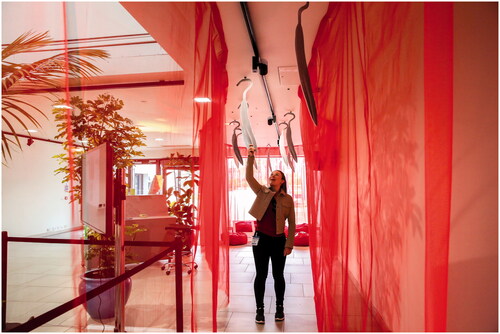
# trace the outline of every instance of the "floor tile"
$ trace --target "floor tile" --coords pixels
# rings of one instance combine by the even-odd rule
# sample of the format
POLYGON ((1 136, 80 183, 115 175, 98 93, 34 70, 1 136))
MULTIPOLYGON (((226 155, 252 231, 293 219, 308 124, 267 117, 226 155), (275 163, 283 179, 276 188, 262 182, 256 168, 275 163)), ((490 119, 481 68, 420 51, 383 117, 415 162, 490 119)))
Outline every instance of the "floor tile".
POLYGON ((301 264, 303 265, 296 265, 288 263, 288 259, 286 264, 284 272, 286 273, 290 273, 297 274, 295 273, 302 274, 303 274, 311 272, 311 268, 312 267, 301 264))
POLYGON ((283 322, 275 322, 273 316, 269 314, 265 314, 266 320, 266 324, 255 324, 255 312, 250 313, 236 312, 232 314, 232 315, 226 328, 226 332, 282 332, 284 326, 283 322))
POLYGON ((231 264, 230 267, 232 273, 245 272, 246 272, 248 267, 251 266, 253 267, 253 264, 231 264))
POLYGON ((293 265, 303 265, 304 263, 304 262, 303 258, 297 257, 298 258, 291 257, 287 257, 286 262, 286 266, 293 265))
POLYGON ((45 297, 53 294, 62 289, 58 287, 31 287, 27 286, 20 289, 9 289, 7 296, 7 301, 38 301, 45 297))
POLYGON ((294 273, 291 277, 291 283, 307 283, 311 284, 313 283, 312 278, 312 274, 310 273, 294 273))
POLYGON ((231 282, 248 283, 252 283, 254 279, 255 275, 254 273, 242 272, 244 273, 237 273, 231 272, 230 277, 231 275, 231 282))
POLYGON ((284 330, 286 332, 317 332, 317 323, 315 315, 293 314, 287 312, 285 313, 284 330))
MULTIPOLYGON (((230 300, 230 304, 228 306, 228 311, 235 313, 247 312, 254 313, 256 308, 255 298, 252 294, 252 296, 232 296, 230 300)), ((264 298, 265 312, 270 312, 271 297, 265 296, 264 298)))
POLYGON ((54 292, 54 293, 40 299, 39 301, 42 302, 56 303, 55 302, 62 304, 71 300, 78 296, 75 292, 73 288, 60 288, 60 289, 54 292))
POLYGON ((254 294, 253 283, 249 283, 231 282, 230 290, 231 296, 253 296, 254 294))
MULTIPOLYGON (((43 274, 20 273, 9 273, 7 276, 7 284, 8 286, 15 285, 17 286, 24 285, 28 282, 29 282, 44 276, 43 274)), ((9 293, 9 291, 6 292, 9 293)))
POLYGON ((303 283, 302 286, 303 286, 304 296, 309 297, 314 297, 314 291, 313 284, 305 283, 303 283))
POLYGON ((290 314, 315 315, 315 306, 314 301, 312 297, 286 297, 284 302, 285 314, 290 314))
POLYGON ((310 258, 309 247, 294 247, 293 251, 292 253, 293 257, 307 258, 310 258))
POLYGON ((69 329, 67 327, 63 326, 41 326, 31 331, 34 332, 65 332, 69 329))
POLYGON ((241 263, 244 264, 250 264, 254 265, 255 261, 254 263, 253 255, 252 257, 243 257, 241 263))
MULTIPOLYGON (((291 256, 286 259, 285 278, 287 285, 285 296, 285 311, 287 318, 284 322, 274 322, 275 300, 271 263, 266 286, 265 301, 266 325, 255 325, 255 300, 253 292, 255 269, 251 245, 230 248, 231 273, 230 304, 218 314, 218 331, 239 332, 282 331, 287 329, 286 323, 295 322, 287 331, 315 331, 315 322, 312 283, 308 281, 310 277, 310 265, 306 265, 309 258, 309 251, 307 247, 295 248, 291 256)), ((9 274, 9 292, 8 321, 24 322, 32 315, 39 315, 74 297, 73 286, 73 273, 75 269, 69 249, 66 245, 46 245, 50 247, 27 250, 20 247, 14 252, 9 252, 9 258, 12 264, 9 274), (46 267, 37 265, 43 257, 54 260, 46 267), (28 267, 32 268, 33 273, 22 272, 28 267), (13 261, 17 255, 19 261, 13 261)), ((130 332, 175 332, 175 271, 166 276, 159 263, 151 266, 134 277, 132 293, 126 307, 126 330, 130 332)), ((200 266, 192 275, 182 274, 184 297, 184 330, 190 332, 190 281, 195 280, 197 327, 198 331, 212 331, 211 302, 211 272, 199 251, 196 260, 200 266)), ((75 332, 78 318, 89 332, 101 332, 103 327, 100 321, 89 318, 87 312, 81 306, 52 320, 38 330, 50 329, 54 332, 64 331, 75 332)), ((114 319, 105 319, 104 332, 114 332, 114 319)))
MULTIPOLYGON (((69 275, 56 275, 48 274, 50 275, 45 274, 30 281, 26 282, 26 285, 32 286, 47 287, 69 287, 67 288, 74 287, 73 276, 69 275)), ((78 286, 80 280, 79 278, 75 282, 78 286)))

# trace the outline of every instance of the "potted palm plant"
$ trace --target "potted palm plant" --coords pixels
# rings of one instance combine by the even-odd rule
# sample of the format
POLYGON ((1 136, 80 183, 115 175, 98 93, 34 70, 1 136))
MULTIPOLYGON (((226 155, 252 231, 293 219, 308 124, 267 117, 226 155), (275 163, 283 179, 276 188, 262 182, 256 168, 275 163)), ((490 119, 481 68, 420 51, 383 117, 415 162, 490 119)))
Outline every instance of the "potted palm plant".
MULTIPOLYGON (((185 156, 176 152, 176 156, 172 154, 166 164, 166 166, 174 167, 180 170, 189 172, 184 175, 177 176, 177 187, 169 187, 166 194, 167 200, 167 206, 170 214, 176 217, 177 224, 183 225, 192 228, 195 226, 195 220, 197 207, 194 202, 195 187, 197 187, 199 183, 199 177, 195 170, 191 166, 193 159, 190 155, 185 156)), ((184 232, 182 236, 184 246, 182 247, 186 250, 191 248, 194 241, 194 233, 192 229, 188 232, 184 232)))
MULTIPOLYGON (((109 143, 113 151, 113 165, 116 169, 131 166, 135 157, 144 155, 138 149, 145 145, 145 136, 140 129, 134 126, 131 120, 120 115, 119 111, 123 108, 124 102, 108 94, 101 94, 96 99, 85 101, 78 96, 72 97, 70 103, 74 112, 71 117, 71 124, 73 140, 82 144, 82 150, 74 152, 75 171, 74 176, 76 181, 71 196, 73 201, 81 201, 82 156, 83 152, 98 146, 105 142, 109 143)), ((87 260, 87 270, 82 279, 86 282, 80 286, 81 293, 92 289, 114 277, 114 246, 106 246, 90 245, 86 247, 85 256, 87 260)), ((55 107, 53 113, 57 124, 58 134, 54 139, 63 139, 66 152, 53 157, 58 159, 61 167, 56 170, 55 174, 63 174, 63 183, 69 181, 70 175, 69 157, 67 151, 68 146, 66 109, 55 107)), ((87 310, 92 318, 108 318, 114 316, 114 288, 87 302, 87 310)), ((108 237, 86 227, 85 235, 88 240, 103 240, 114 241, 114 237, 108 237)), ((126 226, 126 234, 133 236, 137 233, 145 230, 136 225, 126 226)), ((130 294, 131 280, 125 283, 126 300, 130 294)), ((132 255, 128 254, 127 258, 131 259, 132 255)))
POLYGON ((51 88, 62 88, 62 79, 67 73, 72 78, 86 78, 97 75, 102 71, 91 62, 100 59, 105 59, 110 56, 106 51, 95 49, 73 49, 65 53, 61 53, 29 63, 21 63, 10 60, 24 53, 36 51, 42 51, 56 42, 49 37, 48 32, 42 33, 36 33, 30 31, 22 35, 2 49, 2 128, 10 131, 13 136, 9 137, 2 130, 2 152, 4 161, 11 157, 11 146, 22 149, 16 130, 19 126, 26 131, 30 125, 40 128, 40 117, 48 119, 46 115, 36 105, 29 103, 26 97, 35 95, 46 96, 44 89, 51 88))

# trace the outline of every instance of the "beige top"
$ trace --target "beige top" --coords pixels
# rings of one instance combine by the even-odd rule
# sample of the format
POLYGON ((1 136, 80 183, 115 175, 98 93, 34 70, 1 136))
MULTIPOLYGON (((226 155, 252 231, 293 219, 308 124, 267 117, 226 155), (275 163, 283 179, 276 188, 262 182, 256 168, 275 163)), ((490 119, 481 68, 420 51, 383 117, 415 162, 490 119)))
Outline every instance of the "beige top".
MULTIPOLYGON (((288 236, 286 242, 285 247, 289 248, 293 248, 296 225, 295 220, 294 203, 292 197, 282 190, 276 197, 276 234, 284 234, 285 220, 288 219, 288 236)), ((253 176, 253 166, 255 158, 254 156, 249 156, 247 161, 246 172, 246 179, 250 187, 257 196, 249 212, 254 217, 258 220, 261 220, 271 201, 276 192, 274 192, 267 187, 259 183, 253 176)))

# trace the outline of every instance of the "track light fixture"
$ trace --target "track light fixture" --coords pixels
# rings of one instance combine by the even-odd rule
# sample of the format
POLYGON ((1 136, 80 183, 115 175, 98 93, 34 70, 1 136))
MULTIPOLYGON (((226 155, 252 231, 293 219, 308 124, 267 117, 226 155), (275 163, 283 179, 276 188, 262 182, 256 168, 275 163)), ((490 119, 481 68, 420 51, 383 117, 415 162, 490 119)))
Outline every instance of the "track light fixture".
POLYGON ((27 143, 28 146, 31 146, 34 142, 33 138, 28 138, 27 143))

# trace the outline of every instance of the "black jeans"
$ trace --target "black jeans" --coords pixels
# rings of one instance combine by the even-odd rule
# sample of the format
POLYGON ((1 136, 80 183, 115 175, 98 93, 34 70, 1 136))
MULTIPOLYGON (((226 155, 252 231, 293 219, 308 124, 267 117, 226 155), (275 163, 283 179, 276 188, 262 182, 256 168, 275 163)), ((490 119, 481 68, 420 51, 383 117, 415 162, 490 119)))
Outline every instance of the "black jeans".
POLYGON ((264 307, 264 301, 265 285, 268 274, 269 260, 271 258, 272 266, 272 270, 274 281, 274 286, 276 297, 277 305, 283 305, 285 289, 284 268, 285 266, 286 256, 284 256, 284 251, 286 240, 286 236, 272 237, 256 231, 256 235, 260 236, 258 245, 252 247, 256 269, 256 277, 254 283, 254 290, 257 308, 264 307))

